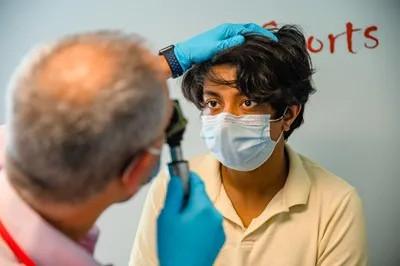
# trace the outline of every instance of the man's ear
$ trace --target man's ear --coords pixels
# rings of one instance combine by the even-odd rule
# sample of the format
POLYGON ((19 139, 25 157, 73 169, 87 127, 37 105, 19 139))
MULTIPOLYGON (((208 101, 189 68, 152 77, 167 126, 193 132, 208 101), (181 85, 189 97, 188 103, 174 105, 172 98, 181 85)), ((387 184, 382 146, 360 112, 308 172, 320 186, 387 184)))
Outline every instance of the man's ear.
POLYGON ((302 107, 301 105, 292 105, 288 107, 285 117, 283 119, 283 125, 284 131, 289 131, 291 126, 291 125, 297 117, 301 111, 302 107))
POLYGON ((146 179, 149 174, 151 168, 154 164, 154 156, 144 151, 134 157, 127 168, 125 169, 123 174, 121 178, 121 184, 126 191, 128 195, 132 195, 139 190, 142 184, 145 183, 146 179))

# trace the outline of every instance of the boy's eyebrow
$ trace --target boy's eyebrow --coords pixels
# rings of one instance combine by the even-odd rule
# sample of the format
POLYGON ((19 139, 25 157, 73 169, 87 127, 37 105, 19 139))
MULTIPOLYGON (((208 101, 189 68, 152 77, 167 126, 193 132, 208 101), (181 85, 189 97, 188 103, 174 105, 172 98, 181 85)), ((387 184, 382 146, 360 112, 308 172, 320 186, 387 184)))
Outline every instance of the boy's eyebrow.
MULTIPOLYGON (((217 92, 219 91, 218 90, 214 90, 205 88, 204 89, 203 95, 208 96, 212 96, 222 98, 221 94, 217 92)), ((252 99, 251 98, 251 97, 246 96, 246 95, 238 90, 238 91, 234 93, 236 95, 242 98, 252 99)))
POLYGON ((221 97, 220 94, 214 91, 205 89, 204 90, 203 94, 206 95, 210 96, 221 97))

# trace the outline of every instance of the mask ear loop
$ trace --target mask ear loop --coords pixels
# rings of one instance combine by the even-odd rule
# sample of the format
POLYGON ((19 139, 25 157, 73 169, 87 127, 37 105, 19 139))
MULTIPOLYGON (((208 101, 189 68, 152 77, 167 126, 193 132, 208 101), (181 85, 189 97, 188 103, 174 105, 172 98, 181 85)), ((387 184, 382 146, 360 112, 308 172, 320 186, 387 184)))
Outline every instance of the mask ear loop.
POLYGON ((288 106, 287 106, 284 111, 284 112, 281 117, 280 117, 276 119, 270 119, 269 122, 277 122, 282 120, 285 116, 288 110, 288 106))
MULTIPOLYGON (((288 106, 287 106, 284 111, 284 112, 281 117, 277 118, 278 119, 269 120, 269 122, 276 122, 280 121, 285 117, 288 110, 288 106)), ((284 134, 284 130, 282 130, 278 138, 278 139, 274 142, 279 143, 281 139, 284 134)))

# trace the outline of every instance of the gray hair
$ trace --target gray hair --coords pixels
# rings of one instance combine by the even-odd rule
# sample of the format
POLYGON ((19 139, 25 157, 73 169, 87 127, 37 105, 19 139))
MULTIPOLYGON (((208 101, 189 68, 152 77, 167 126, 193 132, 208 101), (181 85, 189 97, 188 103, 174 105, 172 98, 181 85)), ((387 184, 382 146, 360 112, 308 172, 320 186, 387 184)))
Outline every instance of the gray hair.
POLYGON ((103 31, 69 36, 53 44, 42 47, 26 58, 11 80, 8 91, 7 114, 7 127, 6 166, 11 182, 26 189, 35 196, 61 202, 79 202, 103 190, 112 179, 120 176, 127 165, 139 153, 151 144, 160 134, 166 110, 166 97, 162 90, 165 85, 156 75, 153 70, 143 58, 142 42, 137 36, 129 35, 116 31, 103 31), (113 55, 117 57, 117 70, 107 88, 99 90, 90 104, 80 106, 52 99, 42 93, 36 75, 45 61, 62 49, 75 44, 87 44, 101 46, 113 51, 113 55))

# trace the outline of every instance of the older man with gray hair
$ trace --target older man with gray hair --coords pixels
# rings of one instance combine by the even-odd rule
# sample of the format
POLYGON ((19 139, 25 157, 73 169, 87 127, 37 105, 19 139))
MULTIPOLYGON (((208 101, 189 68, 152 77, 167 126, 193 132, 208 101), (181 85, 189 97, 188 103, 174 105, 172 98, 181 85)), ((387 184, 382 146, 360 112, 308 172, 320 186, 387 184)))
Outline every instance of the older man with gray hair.
MULTIPOLYGON (((166 81, 169 76, 177 77, 194 64, 207 60, 219 51, 243 43, 245 34, 252 32, 267 35, 271 33, 253 24, 225 24, 164 50, 160 56, 154 55, 147 50, 137 36, 114 31, 105 31, 73 35, 37 49, 25 60, 10 82, 7 111, 5 160, 0 179, 0 265, 99 265, 92 256, 98 233, 95 222, 104 210, 113 204, 130 199, 156 172, 164 137, 164 132, 169 123, 171 110, 166 81)), ((188 199, 184 199, 181 181, 176 177, 172 177, 162 215, 167 218, 158 227, 159 235, 158 244, 161 265, 211 265, 224 242, 222 219, 209 200, 199 179, 193 172, 190 177, 190 191, 188 199), (167 235, 174 230, 182 230, 182 234, 167 235), (182 253, 193 261, 182 261, 182 253)))

